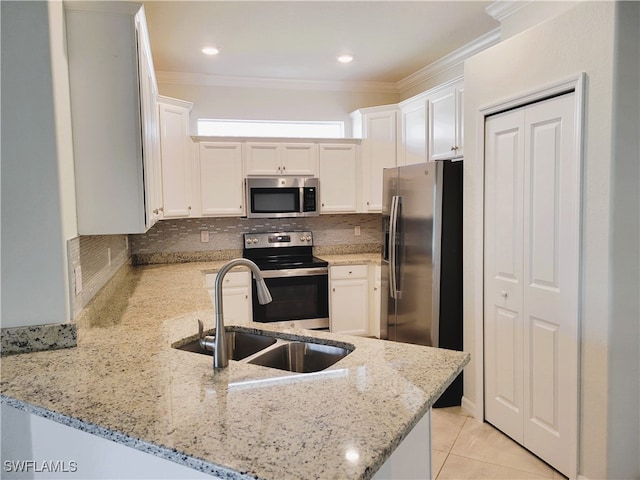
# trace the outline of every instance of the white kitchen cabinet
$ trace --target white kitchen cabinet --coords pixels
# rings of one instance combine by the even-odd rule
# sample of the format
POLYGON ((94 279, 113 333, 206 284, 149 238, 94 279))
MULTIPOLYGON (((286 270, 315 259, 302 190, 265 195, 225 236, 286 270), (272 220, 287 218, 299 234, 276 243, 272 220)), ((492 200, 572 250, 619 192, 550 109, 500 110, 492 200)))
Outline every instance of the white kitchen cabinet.
MULTIPOLYGON (((247 271, 230 271, 225 276, 223 280, 223 311, 224 319, 234 323, 247 324, 252 321, 252 302, 251 279, 251 273, 247 271)), ((215 310, 215 292, 214 290, 217 274, 205 274, 205 282, 215 310)))
POLYGON ((427 106, 428 112, 428 137, 427 141, 428 151, 428 157, 430 161, 459 159, 463 157, 463 94, 464 90, 462 82, 458 82, 453 85, 445 87, 434 92, 429 97, 427 106))
POLYGON ((381 304, 381 265, 373 265, 370 270, 371 270, 372 281, 370 287, 370 318, 371 320, 369 329, 370 335, 380 339, 381 304))
POLYGON ((401 137, 398 143, 397 166, 410 165, 427 161, 427 146, 426 99, 423 94, 416 98, 400 104, 399 121, 400 124, 399 129, 401 137))
POLYGON ((246 142, 245 149, 245 169, 246 175, 287 175, 316 176, 318 169, 318 148, 316 143, 293 143, 275 142, 246 142))
POLYGON ((369 281, 367 265, 330 266, 330 332, 364 336, 369 335, 369 281))
POLYGON ((161 96, 158 99, 158 105, 160 125, 160 139, 162 174, 163 212, 163 218, 183 218, 192 216, 193 195, 190 145, 191 141, 188 135, 189 131, 189 116, 193 103, 161 96))
POLYGON ((80 235, 144 233, 159 218, 161 205, 158 123, 156 102, 157 88, 143 9, 139 4, 120 2, 65 2, 65 10, 75 171, 78 230, 80 235))
POLYGON ((357 149, 355 144, 319 144, 319 169, 321 213, 357 213, 358 176, 357 149))
POLYGON ((200 144, 199 152, 200 200, 201 216, 242 216, 244 212, 242 152, 242 144, 235 142, 209 142, 200 144))
POLYGON ((361 126, 361 131, 354 130, 354 136, 361 135, 363 152, 362 159, 362 192, 363 196, 362 209, 363 213, 376 213, 382 211, 382 179, 383 169, 396 166, 397 147, 396 143, 397 137, 397 106, 374 107, 359 110, 351 114, 354 126, 361 126))

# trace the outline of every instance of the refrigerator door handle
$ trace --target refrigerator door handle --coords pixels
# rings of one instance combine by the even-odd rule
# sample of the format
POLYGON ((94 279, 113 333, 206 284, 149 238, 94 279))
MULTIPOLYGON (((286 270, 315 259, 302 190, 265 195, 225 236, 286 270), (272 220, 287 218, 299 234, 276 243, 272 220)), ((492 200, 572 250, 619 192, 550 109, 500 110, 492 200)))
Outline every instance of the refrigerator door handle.
POLYGON ((397 290, 396 265, 396 240, 397 230, 398 214, 399 196, 393 196, 392 199, 390 220, 389 245, 389 260, 388 264, 389 268, 389 274, 390 296, 393 300, 397 298, 396 292, 397 290))

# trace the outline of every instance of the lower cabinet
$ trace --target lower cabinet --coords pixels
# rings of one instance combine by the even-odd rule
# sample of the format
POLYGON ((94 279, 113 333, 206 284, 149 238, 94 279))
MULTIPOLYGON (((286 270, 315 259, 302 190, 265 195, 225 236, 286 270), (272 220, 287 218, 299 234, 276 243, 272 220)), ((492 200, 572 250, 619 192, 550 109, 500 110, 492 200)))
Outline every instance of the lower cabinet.
MULTIPOLYGON (((223 285, 223 313, 225 321, 235 323, 246 324, 252 321, 252 305, 251 274, 247 271, 231 271, 224 276, 223 285)), ((207 274, 205 278, 206 285, 215 309, 215 293, 214 288, 217 276, 217 274, 207 274)))
POLYGON ((372 275, 373 281, 370 289, 370 324, 369 335, 380 339, 381 304, 381 265, 376 265, 371 269, 373 270, 372 275))
POLYGON ((343 265, 330 267, 330 332, 365 336, 369 335, 369 265, 363 265, 343 265))

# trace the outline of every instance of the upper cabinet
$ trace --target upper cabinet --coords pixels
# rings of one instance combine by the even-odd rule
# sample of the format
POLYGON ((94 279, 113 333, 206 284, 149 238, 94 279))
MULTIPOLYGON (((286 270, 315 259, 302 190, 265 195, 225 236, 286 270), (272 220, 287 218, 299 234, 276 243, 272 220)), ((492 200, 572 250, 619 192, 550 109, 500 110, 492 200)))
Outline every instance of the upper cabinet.
POLYGON ((428 114, 428 157, 429 161, 459 159, 463 157, 463 94, 464 90, 462 82, 458 82, 433 92, 428 98, 427 104, 428 114))
POLYGON ((419 97, 400 104, 400 141, 398 141, 398 151, 397 162, 398 166, 415 164, 427 161, 427 146, 426 137, 427 133, 426 110, 426 100, 423 95, 419 97))
POLYGON ((163 218, 180 218, 191 217, 193 210, 193 186, 191 162, 191 140, 188 135, 189 125, 189 115, 193 104, 184 101, 160 96, 158 105, 160 124, 160 138, 162 169, 163 218))
POLYGON ((246 161, 245 166, 246 175, 283 175, 316 176, 318 169, 318 151, 316 143, 252 142, 247 142, 245 148, 246 161))
POLYGON ((75 172, 78 230, 80 235, 144 233, 160 216, 162 205, 158 118, 156 102, 157 90, 143 8, 138 4, 119 2, 65 2, 65 8, 75 172))
POLYGON ((199 172, 200 208, 202 216, 240 216, 244 214, 242 151, 242 144, 238 142, 208 142, 199 144, 199 172))
POLYGON ((319 144, 319 168, 321 213, 357 213, 358 183, 358 175, 357 148, 356 144, 342 143, 338 144, 319 144))
POLYGON ((376 213, 382 211, 382 178, 383 168, 396 167, 397 144, 397 105, 361 109, 351 114, 354 127, 354 136, 362 136, 362 179, 363 213, 376 213))

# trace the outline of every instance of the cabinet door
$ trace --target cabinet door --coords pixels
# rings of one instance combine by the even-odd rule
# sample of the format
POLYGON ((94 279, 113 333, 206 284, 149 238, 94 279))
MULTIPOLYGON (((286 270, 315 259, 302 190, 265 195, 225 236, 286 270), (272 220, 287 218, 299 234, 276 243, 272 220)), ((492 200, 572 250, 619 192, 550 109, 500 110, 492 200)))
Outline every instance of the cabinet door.
MULTIPOLYGON (((247 271, 233 271, 226 274, 223 281, 223 312, 225 321, 236 324, 246 324, 252 321, 251 279, 251 274, 247 271)), ((209 274, 206 278, 207 287, 213 304, 215 309, 215 292, 213 288, 218 274, 213 275, 209 274)))
POLYGON ((369 335, 369 296, 368 265, 346 265, 344 266, 331 266, 330 271, 330 282, 331 287, 330 298, 330 326, 332 332, 342 333, 354 335, 369 335))
POLYGON ((380 339, 381 306, 381 266, 376 264, 373 268, 373 276, 372 291, 370 295, 371 301, 371 306, 370 315, 371 319, 370 330, 370 334, 380 339))
POLYGON ((331 325, 331 332, 355 335, 368 335, 369 331, 368 325, 369 321, 368 314, 368 279, 352 279, 350 280, 332 280, 330 321, 331 325))
POLYGON ((429 135, 428 139, 429 161, 452 159, 458 156, 457 150, 462 147, 458 143, 456 122, 458 109, 457 104, 457 92, 455 88, 450 88, 429 99, 428 103, 429 117, 429 135))
POLYGON ((317 175, 318 167, 318 145, 311 143, 283 143, 281 147, 282 158, 281 173, 289 175, 300 175, 304 176, 308 175, 313 176, 317 175))
POLYGON ((321 213, 348 213, 357 211, 357 178, 356 145, 336 144, 332 145, 324 144, 319 146, 319 155, 320 191, 321 213))
POLYGON ((245 145, 245 170, 247 175, 274 175, 281 174, 281 151, 280 144, 276 143, 258 142, 247 142, 245 145))
POLYGON ((365 115, 366 129, 365 133, 366 137, 363 141, 363 181, 364 209, 365 213, 382 212, 382 182, 383 168, 396 167, 396 110, 383 112, 369 113, 365 115))
POLYGON ((188 146, 188 109, 172 105, 160 104, 159 108, 161 133, 162 171, 164 218, 190 217, 192 208, 191 165, 188 146))
POLYGON ((200 188, 202 216, 240 216, 244 214, 243 201, 242 145, 238 143, 214 142, 216 143, 201 143, 199 152, 200 168, 200 188))
POLYGON ((457 159, 463 158, 464 152, 463 107, 464 89, 461 83, 437 93, 428 100, 428 157, 430 161, 457 159))
POLYGON ((402 109, 401 114, 401 121, 402 143, 399 142, 398 166, 403 165, 408 165, 425 162, 427 160, 426 143, 427 130, 426 115, 426 101, 422 100, 418 102, 402 109))

